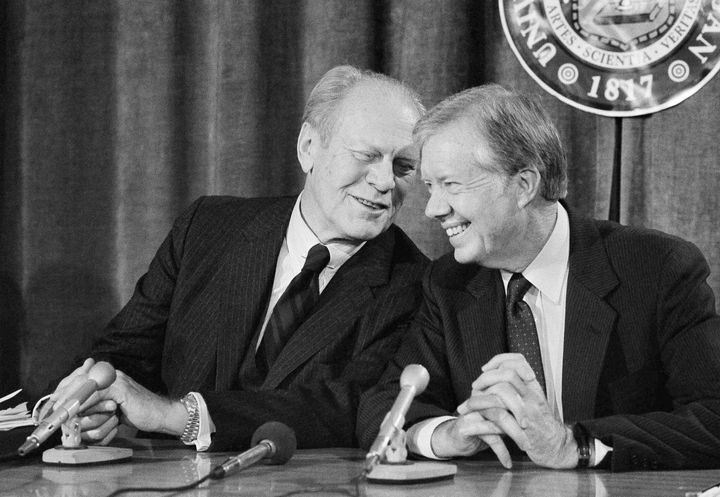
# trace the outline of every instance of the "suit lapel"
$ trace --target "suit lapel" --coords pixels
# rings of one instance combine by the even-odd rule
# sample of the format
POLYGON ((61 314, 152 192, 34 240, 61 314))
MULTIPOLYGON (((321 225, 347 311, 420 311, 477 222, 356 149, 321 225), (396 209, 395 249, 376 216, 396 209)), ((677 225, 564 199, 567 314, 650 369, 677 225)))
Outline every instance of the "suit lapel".
POLYGON ((235 239, 227 253, 223 266, 226 270, 223 276, 225 282, 220 287, 226 289, 226 294, 219 297, 223 299, 222 307, 226 325, 219 330, 217 355, 218 361, 216 376, 216 386, 218 390, 230 389, 237 382, 239 366, 265 313, 268 296, 274 276, 277 259, 285 234, 294 203, 294 199, 283 199, 280 203, 274 202, 258 213, 252 221, 245 226, 237 226, 233 235, 235 239))
POLYGON ((370 241, 341 267, 322 293, 316 309, 292 336, 272 366, 263 385, 264 389, 276 388, 285 378, 329 343, 338 338, 337 335, 343 333, 356 333, 358 329, 353 324, 357 317, 364 312, 374 297, 372 288, 387 283, 392 262, 394 242, 394 232, 388 231, 379 237, 370 241))
POLYGON ((499 271, 480 267, 476 275, 468 282, 466 289, 476 300, 461 309, 458 316, 458 325, 461 330, 467 363, 466 367, 472 382, 481 374, 481 367, 496 355, 506 351, 504 327, 504 315, 503 311, 504 291, 499 271))
POLYGON ((563 364, 563 411, 566 422, 591 418, 594 414, 597 391, 608 343, 616 318, 616 313, 605 300, 605 296, 619 283, 609 262, 597 228, 592 221, 582 219, 576 220, 568 208, 570 216, 570 249, 563 364))

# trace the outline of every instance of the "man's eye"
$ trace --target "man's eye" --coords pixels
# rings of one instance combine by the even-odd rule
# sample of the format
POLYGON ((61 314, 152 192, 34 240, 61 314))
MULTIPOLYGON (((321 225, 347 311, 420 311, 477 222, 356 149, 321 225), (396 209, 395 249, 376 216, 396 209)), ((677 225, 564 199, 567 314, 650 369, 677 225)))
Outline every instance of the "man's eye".
POLYGON ((371 162, 375 159, 376 155, 372 153, 368 152, 354 151, 356 152, 352 152, 353 155, 357 160, 365 162, 371 162))
POLYGON ((451 194, 456 193, 460 190, 461 186, 460 183, 453 181, 447 181, 443 182, 443 189, 449 193, 451 194))
POLYGON ((404 176, 413 173, 416 169, 416 165, 413 161, 400 160, 396 160, 393 165, 395 176, 404 176))

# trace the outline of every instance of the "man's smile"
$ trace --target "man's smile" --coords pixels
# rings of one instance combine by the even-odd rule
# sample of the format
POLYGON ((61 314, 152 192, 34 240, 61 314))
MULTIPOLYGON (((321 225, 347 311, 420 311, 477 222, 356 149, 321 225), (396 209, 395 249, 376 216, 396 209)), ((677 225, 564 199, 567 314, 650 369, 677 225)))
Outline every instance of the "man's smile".
POLYGON ((463 233, 469 227, 471 223, 467 222, 459 224, 453 226, 444 228, 446 233, 448 237, 453 237, 463 233))
POLYGON ((374 202, 354 195, 349 195, 354 199, 360 204, 373 210, 383 210, 388 208, 389 206, 385 204, 381 203, 374 202))

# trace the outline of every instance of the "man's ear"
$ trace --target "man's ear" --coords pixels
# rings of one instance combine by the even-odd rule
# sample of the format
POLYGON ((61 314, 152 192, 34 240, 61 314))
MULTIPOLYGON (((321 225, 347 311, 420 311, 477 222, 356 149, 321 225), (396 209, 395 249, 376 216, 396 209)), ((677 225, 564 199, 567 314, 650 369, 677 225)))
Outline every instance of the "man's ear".
POLYGON ((529 166, 515 175, 515 179, 518 190, 518 194, 517 198, 518 202, 518 207, 522 208, 529 204, 540 194, 541 186, 541 177, 539 172, 535 166, 529 166))
POLYGON ((304 122, 299 133, 297 143, 297 154, 298 160, 304 173, 308 173, 313 169, 317 149, 320 145, 320 136, 314 127, 307 122, 304 122))

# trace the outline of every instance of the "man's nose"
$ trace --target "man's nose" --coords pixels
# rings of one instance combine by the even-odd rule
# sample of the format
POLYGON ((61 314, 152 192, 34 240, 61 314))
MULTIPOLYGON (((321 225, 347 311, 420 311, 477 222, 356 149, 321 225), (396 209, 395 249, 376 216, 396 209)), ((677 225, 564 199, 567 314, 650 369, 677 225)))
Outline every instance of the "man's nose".
POLYGON ((395 187, 395 179, 393 169, 392 159, 384 157, 383 159, 370 165, 370 169, 367 176, 367 181, 379 191, 384 192, 391 190, 395 187))
POLYGON ((425 208, 425 215, 430 218, 441 219, 450 214, 451 208, 447 200, 445 193, 437 189, 430 192, 430 195, 425 208))

